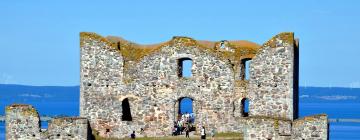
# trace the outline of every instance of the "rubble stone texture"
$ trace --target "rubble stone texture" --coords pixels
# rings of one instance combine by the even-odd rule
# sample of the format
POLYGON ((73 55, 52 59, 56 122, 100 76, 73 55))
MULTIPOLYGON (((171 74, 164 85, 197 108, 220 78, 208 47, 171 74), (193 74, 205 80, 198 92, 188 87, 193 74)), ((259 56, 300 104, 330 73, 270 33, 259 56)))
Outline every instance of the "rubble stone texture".
MULTIPOLYGON (((328 121, 326 115, 317 115, 298 119, 298 41, 294 39, 294 34, 290 32, 281 33, 275 36, 261 46, 248 41, 230 41, 224 40, 217 42, 195 40, 187 37, 174 37, 169 41, 163 43, 151 45, 141 45, 113 36, 103 37, 95 33, 81 32, 80 37, 80 62, 81 66, 80 101, 80 116, 88 119, 93 132, 103 137, 125 138, 135 131, 138 137, 155 137, 171 135, 172 129, 178 115, 180 101, 184 98, 191 98, 193 103, 193 111, 195 115, 195 125, 198 133, 201 126, 205 126, 208 133, 214 129, 218 132, 236 132, 243 133, 246 140, 257 139, 328 139, 328 121), (183 60, 192 60, 191 77, 184 77, 181 72, 183 60), (246 65, 248 60, 252 60, 249 67, 250 75, 246 74, 246 65), (249 113, 245 112, 244 101, 249 101, 249 113)), ((47 131, 56 133, 85 136, 85 120, 72 122, 56 120, 63 125, 54 125, 57 131, 47 131)), ((19 124, 7 126, 13 133, 7 137, 17 136, 19 124)), ((26 133, 33 134, 33 129, 26 128, 26 133)), ((36 121, 36 117, 25 117, 21 119, 28 119, 36 121)), ((10 113, 7 117, 14 118, 10 113)), ((39 127, 33 123, 32 127, 39 127)), ((38 137, 37 132, 34 137, 38 137)))
POLYGON ((16 105, 8 106, 6 109, 6 122, 5 120, 6 126, 6 139, 39 139, 40 137, 40 121, 39 116, 37 112, 33 107, 29 105, 24 105, 18 104, 16 105))
POLYGON ((47 130, 41 130, 40 123, 40 119, 38 113, 35 108, 30 105, 18 104, 14 104, 6 107, 6 140, 16 140, 21 139, 25 140, 52 139, 58 139, 81 140, 86 140, 90 138, 89 136, 88 121, 86 118, 56 118, 50 121, 49 125, 47 130))
MULTIPOLYGON (((291 138, 292 130, 291 124, 298 116, 298 41, 294 39, 293 33, 280 33, 261 46, 247 41, 221 41, 217 42, 205 41, 199 41, 186 37, 175 37, 171 40, 163 43, 152 45, 141 45, 116 37, 102 37, 94 33, 85 33, 80 34, 81 54, 81 101, 80 106, 81 116, 89 118, 91 127, 101 135, 107 137, 121 137, 128 136, 133 130, 142 136, 162 136, 170 134, 179 109, 179 100, 186 97, 193 99, 193 109, 196 116, 195 123, 198 127, 204 126, 210 130, 215 129, 219 132, 241 132, 245 134, 246 139, 265 138, 269 139, 280 138, 291 138), (124 121, 120 118, 123 114, 121 105, 124 99, 129 99, 132 121, 124 121), (192 60, 191 77, 182 77, 180 72, 182 59, 192 60), (248 117, 244 114, 242 100, 248 99, 250 104, 248 117), (245 79, 245 60, 251 60, 249 79, 245 79), (145 132, 140 132, 141 127, 145 132)), ((328 139, 325 135, 322 139, 328 139)))

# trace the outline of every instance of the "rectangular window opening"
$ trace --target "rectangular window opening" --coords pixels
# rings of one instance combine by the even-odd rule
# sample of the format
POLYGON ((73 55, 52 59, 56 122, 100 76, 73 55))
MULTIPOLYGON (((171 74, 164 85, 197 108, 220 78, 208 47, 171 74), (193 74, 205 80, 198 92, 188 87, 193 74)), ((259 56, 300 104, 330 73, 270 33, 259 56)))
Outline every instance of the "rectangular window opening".
POLYGON ((183 77, 187 78, 192 77, 192 69, 191 71, 193 63, 191 59, 189 58, 181 58, 183 59, 179 59, 178 62, 178 75, 179 77, 183 77))

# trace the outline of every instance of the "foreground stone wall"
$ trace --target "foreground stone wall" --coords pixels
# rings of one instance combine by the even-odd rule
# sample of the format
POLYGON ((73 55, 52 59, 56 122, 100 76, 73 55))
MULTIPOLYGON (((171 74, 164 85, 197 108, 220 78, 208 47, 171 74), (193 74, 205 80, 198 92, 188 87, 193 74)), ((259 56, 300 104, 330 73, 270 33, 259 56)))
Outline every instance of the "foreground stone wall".
POLYGON ((89 134, 88 125, 88 120, 85 118, 79 118, 75 117, 73 118, 69 117, 65 117, 63 118, 56 118, 50 121, 48 127, 49 128, 45 131, 44 132, 44 138, 49 139, 73 139, 75 140, 88 139, 89 136, 87 136, 92 134, 89 134))
POLYGON ((90 135, 88 127, 88 120, 85 118, 57 118, 50 121, 49 125, 47 130, 43 131, 40 128, 40 121, 38 113, 35 108, 30 105, 20 104, 14 104, 6 107, 6 139, 9 140, 26 139, 30 140, 45 139, 60 139, 85 140, 90 138, 89 135, 90 135))
MULTIPOLYGON (((229 122, 229 125, 234 129, 225 131, 220 129, 222 127, 212 127, 210 126, 206 127, 209 134, 213 128, 218 132, 239 132, 244 134, 244 139, 247 140, 268 139, 279 140, 288 140, 292 139, 295 140, 312 139, 327 140, 329 130, 327 116, 323 114, 298 119, 294 121, 284 119, 261 116, 253 116, 239 119, 234 122, 229 122)), ((10 140, 15 139, 63 139, 84 140, 92 138, 90 130, 88 127, 88 120, 85 118, 77 118, 79 117, 72 118, 68 117, 60 118, 56 118, 50 121, 47 130, 42 130, 40 129, 38 113, 31 105, 26 105, 14 104, 6 108, 6 139, 10 140)), ((151 121, 150 119, 145 121, 151 121)))
POLYGON ((268 139, 274 140, 291 139, 291 130, 292 132, 291 125, 291 120, 285 120, 267 117, 250 117, 246 119, 248 121, 246 122, 247 126, 244 132, 244 139, 249 140, 255 139, 270 140, 268 139))
POLYGON ((318 140, 325 140, 329 139, 329 125, 327 115, 323 114, 319 114, 321 115, 308 116, 294 121, 292 127, 292 139, 297 140, 317 139, 318 140))
POLYGON ((11 139, 21 139, 19 138, 26 139, 40 139, 40 122, 38 112, 33 107, 29 105, 15 104, 16 105, 7 106, 6 109, 6 122, 5 120, 6 126, 6 139, 10 140, 11 139))
POLYGON ((243 129, 244 137, 245 140, 256 140, 260 139, 269 140, 326 140, 330 138, 328 137, 329 131, 329 125, 327 115, 323 114, 318 115, 310 116, 299 119, 293 121, 279 118, 275 118, 260 116, 256 116, 250 117, 245 119, 246 123, 245 129, 243 129))

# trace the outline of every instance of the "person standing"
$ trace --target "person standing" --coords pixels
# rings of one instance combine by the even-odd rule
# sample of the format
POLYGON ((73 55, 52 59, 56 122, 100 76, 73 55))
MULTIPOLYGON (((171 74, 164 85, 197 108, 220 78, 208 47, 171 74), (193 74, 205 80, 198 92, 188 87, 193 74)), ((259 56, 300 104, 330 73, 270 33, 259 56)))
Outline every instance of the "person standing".
POLYGON ((206 139, 206 135, 205 128, 206 127, 202 126, 201 131, 201 139, 206 139))
POLYGON ((185 129, 186 137, 187 138, 189 138, 189 133, 190 131, 189 124, 187 124, 185 129))
POLYGON ((175 124, 172 131, 172 136, 176 136, 177 134, 177 126, 175 124))
POLYGON ((214 140, 215 138, 215 133, 216 133, 215 129, 212 129, 211 134, 211 139, 214 140))
POLYGON ((134 132, 130 135, 131 137, 131 139, 135 139, 136 135, 135 137, 135 131, 132 131, 134 132))

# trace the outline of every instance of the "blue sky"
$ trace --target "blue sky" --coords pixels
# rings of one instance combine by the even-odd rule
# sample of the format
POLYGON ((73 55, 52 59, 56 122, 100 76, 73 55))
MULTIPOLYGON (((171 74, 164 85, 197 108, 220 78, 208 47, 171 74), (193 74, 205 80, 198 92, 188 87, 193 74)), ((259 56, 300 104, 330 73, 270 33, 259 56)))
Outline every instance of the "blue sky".
POLYGON ((360 58, 358 41, 360 29, 360 1, 318 0, 312 0, 292 2, 286 0, 278 1, 258 1, 254 0, 244 1, 193 1, 189 0, 181 1, 113 1, 48 1, 2 0, 0 4, 0 83, 5 83, 33 85, 79 85, 79 32, 84 31, 96 32, 102 35, 116 35, 132 41, 144 44, 161 42, 168 40, 173 36, 188 36, 196 39, 217 41, 222 40, 249 40, 261 44, 280 32, 287 31, 295 32, 296 37, 300 38, 300 86, 323 86, 360 87, 360 67, 359 62, 360 58))

